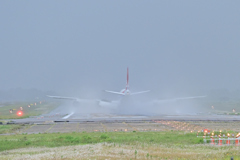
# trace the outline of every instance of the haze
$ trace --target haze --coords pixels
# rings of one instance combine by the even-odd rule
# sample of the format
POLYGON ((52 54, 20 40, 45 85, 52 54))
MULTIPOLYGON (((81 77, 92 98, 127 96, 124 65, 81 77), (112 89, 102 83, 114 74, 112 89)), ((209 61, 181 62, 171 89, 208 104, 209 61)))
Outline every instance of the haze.
POLYGON ((8 90, 12 88, 36 89, 54 91, 66 96, 93 97, 104 89, 114 90, 118 91, 125 87, 127 66, 129 67, 130 75, 130 90, 136 91, 149 89, 160 98, 166 95, 182 95, 187 96, 204 94, 208 91, 214 89, 226 89, 233 90, 240 89, 240 75, 239 71, 240 65, 240 34, 239 1, 138 1, 62 1, 0 1, 0 51, 1 55, 0 64, 1 81, 0 90, 8 90))

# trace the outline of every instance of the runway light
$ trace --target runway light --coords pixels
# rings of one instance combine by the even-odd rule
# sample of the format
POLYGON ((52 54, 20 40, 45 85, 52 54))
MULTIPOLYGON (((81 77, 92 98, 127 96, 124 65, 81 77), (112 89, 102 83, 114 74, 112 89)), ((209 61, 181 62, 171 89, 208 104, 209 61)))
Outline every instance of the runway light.
POLYGON ((239 133, 236 135, 236 139, 237 138, 240 136, 239 133))
POLYGON ((23 107, 20 107, 20 110, 23 110, 23 107))
POLYGON ((23 112, 22 111, 18 111, 17 114, 18 116, 22 116, 23 114, 23 112))
POLYGON ((27 106, 30 108, 30 105, 27 106))

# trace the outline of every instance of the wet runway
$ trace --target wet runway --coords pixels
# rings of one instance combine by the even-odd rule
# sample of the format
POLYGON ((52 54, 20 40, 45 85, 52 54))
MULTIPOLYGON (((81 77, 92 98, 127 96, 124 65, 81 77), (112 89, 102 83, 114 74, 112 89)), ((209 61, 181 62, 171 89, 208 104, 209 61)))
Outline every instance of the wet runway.
POLYGON ((188 116, 184 115, 180 116, 169 116, 171 115, 151 117, 145 116, 125 116, 109 115, 95 116, 83 117, 77 118, 77 115, 73 115, 65 119, 59 115, 50 117, 43 117, 39 119, 30 118, 28 119, 20 119, 15 121, 14 123, 18 123, 27 124, 17 131, 15 132, 18 134, 26 133, 30 134, 47 133, 52 133, 81 132, 123 132, 142 131, 140 132, 149 131, 161 131, 180 130, 197 132, 202 130, 205 128, 213 130, 224 130, 239 131, 239 116, 223 116, 219 115, 211 116, 213 115, 205 116, 188 116), (181 129, 182 126, 185 129, 181 129))
POLYGON ((102 108, 89 106, 83 106, 79 107, 68 105, 61 105, 49 113, 38 116, 22 119, 17 119, 11 120, 11 123, 24 123, 33 124, 38 123, 36 124, 42 123, 42 124, 58 122, 91 122, 119 122, 144 121, 165 120, 188 121, 240 121, 240 115, 219 115, 212 113, 196 113, 192 112, 188 113, 180 113, 182 114, 177 113, 165 114, 158 112, 158 114, 154 113, 154 109, 152 114, 145 112, 132 114, 138 109, 132 111, 132 113, 125 114, 127 113, 114 113, 108 110, 102 108))
POLYGON ((238 115, 225 115, 207 114, 185 115, 150 115, 152 116, 146 115, 125 115, 109 114, 91 113, 85 114, 70 112, 72 113, 64 114, 60 114, 58 113, 54 114, 50 114, 33 117, 28 118, 24 119, 17 119, 11 120, 11 123, 26 123, 31 124, 38 123, 42 123, 47 124, 45 123, 64 122, 111 122, 140 121, 144 121, 165 120, 186 121, 240 121, 240 116, 238 115))
POLYGON ((47 114, 42 115, 23 119, 19 119, 9 120, 8 123, 13 124, 26 124, 25 126, 17 131, 15 132, 20 133, 36 134, 38 133, 77 132, 118 132, 141 131, 155 131, 178 130, 180 129, 175 127, 171 124, 177 123, 181 126, 189 127, 187 131, 193 130, 198 131, 204 129, 202 128, 220 129, 228 127, 228 129, 232 130, 236 130, 239 122, 240 122, 240 115, 219 115, 211 113, 196 113, 174 114, 144 114, 119 114, 107 112, 97 113, 93 112, 97 110, 88 109, 90 110, 80 110, 76 111, 70 109, 65 112, 66 108, 65 106, 59 106, 59 107, 47 114))

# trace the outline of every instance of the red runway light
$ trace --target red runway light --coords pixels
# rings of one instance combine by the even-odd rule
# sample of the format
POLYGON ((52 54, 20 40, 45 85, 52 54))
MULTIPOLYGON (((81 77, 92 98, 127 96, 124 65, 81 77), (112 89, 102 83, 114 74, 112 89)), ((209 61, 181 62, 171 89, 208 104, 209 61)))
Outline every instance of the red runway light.
POLYGON ((22 116, 23 114, 23 112, 22 111, 18 111, 17 114, 18 116, 22 116))

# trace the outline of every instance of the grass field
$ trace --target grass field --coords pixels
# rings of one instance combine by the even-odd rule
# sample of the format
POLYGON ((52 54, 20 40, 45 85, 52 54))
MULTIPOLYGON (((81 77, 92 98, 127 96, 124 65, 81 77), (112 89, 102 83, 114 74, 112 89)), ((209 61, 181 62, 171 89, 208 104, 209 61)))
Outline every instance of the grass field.
POLYGON ((35 134, 9 135, 0 137, 0 159, 12 159, 22 157, 22 159, 26 158, 30 156, 34 159, 230 159, 232 155, 236 159, 240 159, 240 154, 239 147, 233 146, 220 146, 203 145, 203 138, 197 138, 195 133, 185 133, 182 131, 169 131, 167 132, 107 132, 103 133, 99 132, 84 133, 63 133, 41 134, 35 134))
POLYGON ((8 104, 3 104, 2 108, 1 106, 0 109, 0 119, 11 119, 26 118, 31 116, 35 116, 47 113, 49 112, 58 106, 59 106, 60 103, 54 102, 14 102, 16 103, 8 104), (23 114, 21 116, 17 115, 17 112, 22 110, 23 114), (10 113, 10 108, 12 111, 12 113, 10 113))
POLYGON ((19 125, 0 125, 0 134, 13 133, 15 133, 13 132, 21 128, 21 126, 19 125))
POLYGON ((197 138, 195 134, 188 133, 184 134, 184 132, 126 132, 110 132, 106 133, 94 132, 89 133, 63 133, 41 134, 29 134, 1 136, 0 139, 1 142, 0 147, 0 151, 11 149, 20 148, 28 146, 35 147, 39 146, 52 147, 71 145, 84 144, 88 144, 104 142, 116 143, 125 144, 130 144, 130 145, 138 143, 159 143, 180 145, 193 144, 200 144, 204 142, 201 138, 197 138), (175 144, 176 140, 179 143, 175 144))

